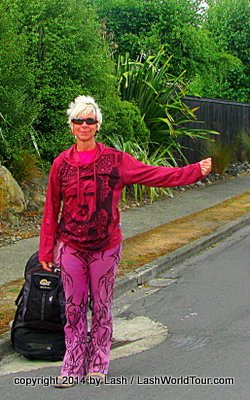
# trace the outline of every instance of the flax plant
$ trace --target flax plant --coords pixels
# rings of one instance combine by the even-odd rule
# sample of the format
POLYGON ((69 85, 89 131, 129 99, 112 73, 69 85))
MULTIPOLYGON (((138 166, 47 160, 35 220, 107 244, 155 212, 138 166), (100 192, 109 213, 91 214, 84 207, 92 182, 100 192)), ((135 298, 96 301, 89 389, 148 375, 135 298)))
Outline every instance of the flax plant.
POLYGON ((217 132, 205 129, 188 127, 189 123, 198 122, 195 113, 197 108, 191 109, 181 101, 185 94, 185 85, 183 81, 184 72, 180 75, 176 77, 168 72, 172 56, 166 58, 165 50, 161 49, 155 56, 150 56, 145 60, 140 59, 136 61, 131 61, 128 54, 124 56, 120 55, 118 59, 117 68, 118 85, 123 100, 134 101, 138 106, 146 124, 151 134, 151 141, 156 142, 163 142, 166 147, 170 146, 173 151, 178 153, 183 158, 181 147, 178 141, 182 136, 188 136, 194 139, 208 139, 208 133, 217 134, 217 132))

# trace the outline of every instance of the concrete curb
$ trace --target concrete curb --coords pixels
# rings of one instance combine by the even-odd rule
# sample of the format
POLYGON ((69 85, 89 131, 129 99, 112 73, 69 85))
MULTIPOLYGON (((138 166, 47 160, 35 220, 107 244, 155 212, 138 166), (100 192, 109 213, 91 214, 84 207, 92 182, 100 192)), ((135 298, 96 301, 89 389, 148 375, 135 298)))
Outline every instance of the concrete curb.
MULTIPOLYGON (((249 213, 219 228, 210 234, 206 235, 199 239, 195 240, 188 244, 143 266, 135 270, 135 272, 129 274, 124 277, 118 279, 116 283, 115 294, 115 299, 119 298, 124 293, 128 291, 137 289, 139 285, 143 284, 154 278, 158 275, 166 271, 176 265, 206 249, 210 246, 224 239, 240 229, 250 224, 250 213, 249 213)), ((0 335, 0 361, 6 356, 12 353, 13 351, 10 338, 10 332, 0 335)))

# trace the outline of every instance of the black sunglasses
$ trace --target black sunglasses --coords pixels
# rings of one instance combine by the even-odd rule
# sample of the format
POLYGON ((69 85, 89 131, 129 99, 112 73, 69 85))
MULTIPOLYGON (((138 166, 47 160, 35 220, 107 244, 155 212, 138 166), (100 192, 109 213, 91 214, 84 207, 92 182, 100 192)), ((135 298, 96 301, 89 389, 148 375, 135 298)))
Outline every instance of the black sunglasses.
POLYGON ((71 119, 71 121, 73 124, 81 125, 85 122, 89 125, 93 125, 97 123, 98 121, 96 119, 92 118, 85 118, 87 119, 81 118, 75 118, 71 119))

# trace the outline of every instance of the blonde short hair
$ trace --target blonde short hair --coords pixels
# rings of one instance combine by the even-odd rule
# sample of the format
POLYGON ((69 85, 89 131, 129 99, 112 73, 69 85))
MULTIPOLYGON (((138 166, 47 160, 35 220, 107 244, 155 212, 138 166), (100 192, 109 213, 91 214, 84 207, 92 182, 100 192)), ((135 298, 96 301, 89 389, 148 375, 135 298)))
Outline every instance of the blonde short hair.
POLYGON ((67 112, 69 125, 72 126, 72 121, 71 123, 72 118, 76 118, 79 114, 85 115, 89 113, 93 113, 98 121, 97 125, 97 129, 99 130, 101 126, 102 122, 102 115, 101 111, 99 107, 95 101, 91 96, 87 96, 81 95, 77 97, 76 97, 73 102, 70 103, 67 112))

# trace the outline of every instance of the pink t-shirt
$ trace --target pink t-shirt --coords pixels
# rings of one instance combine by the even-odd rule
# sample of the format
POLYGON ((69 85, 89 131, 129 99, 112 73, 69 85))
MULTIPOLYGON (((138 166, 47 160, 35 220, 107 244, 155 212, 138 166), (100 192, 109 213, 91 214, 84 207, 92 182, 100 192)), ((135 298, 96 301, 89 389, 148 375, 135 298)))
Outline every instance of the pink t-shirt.
POLYGON ((89 163, 93 161, 94 159, 96 148, 93 148, 95 149, 84 151, 78 151, 79 156, 83 164, 84 163, 89 163))

